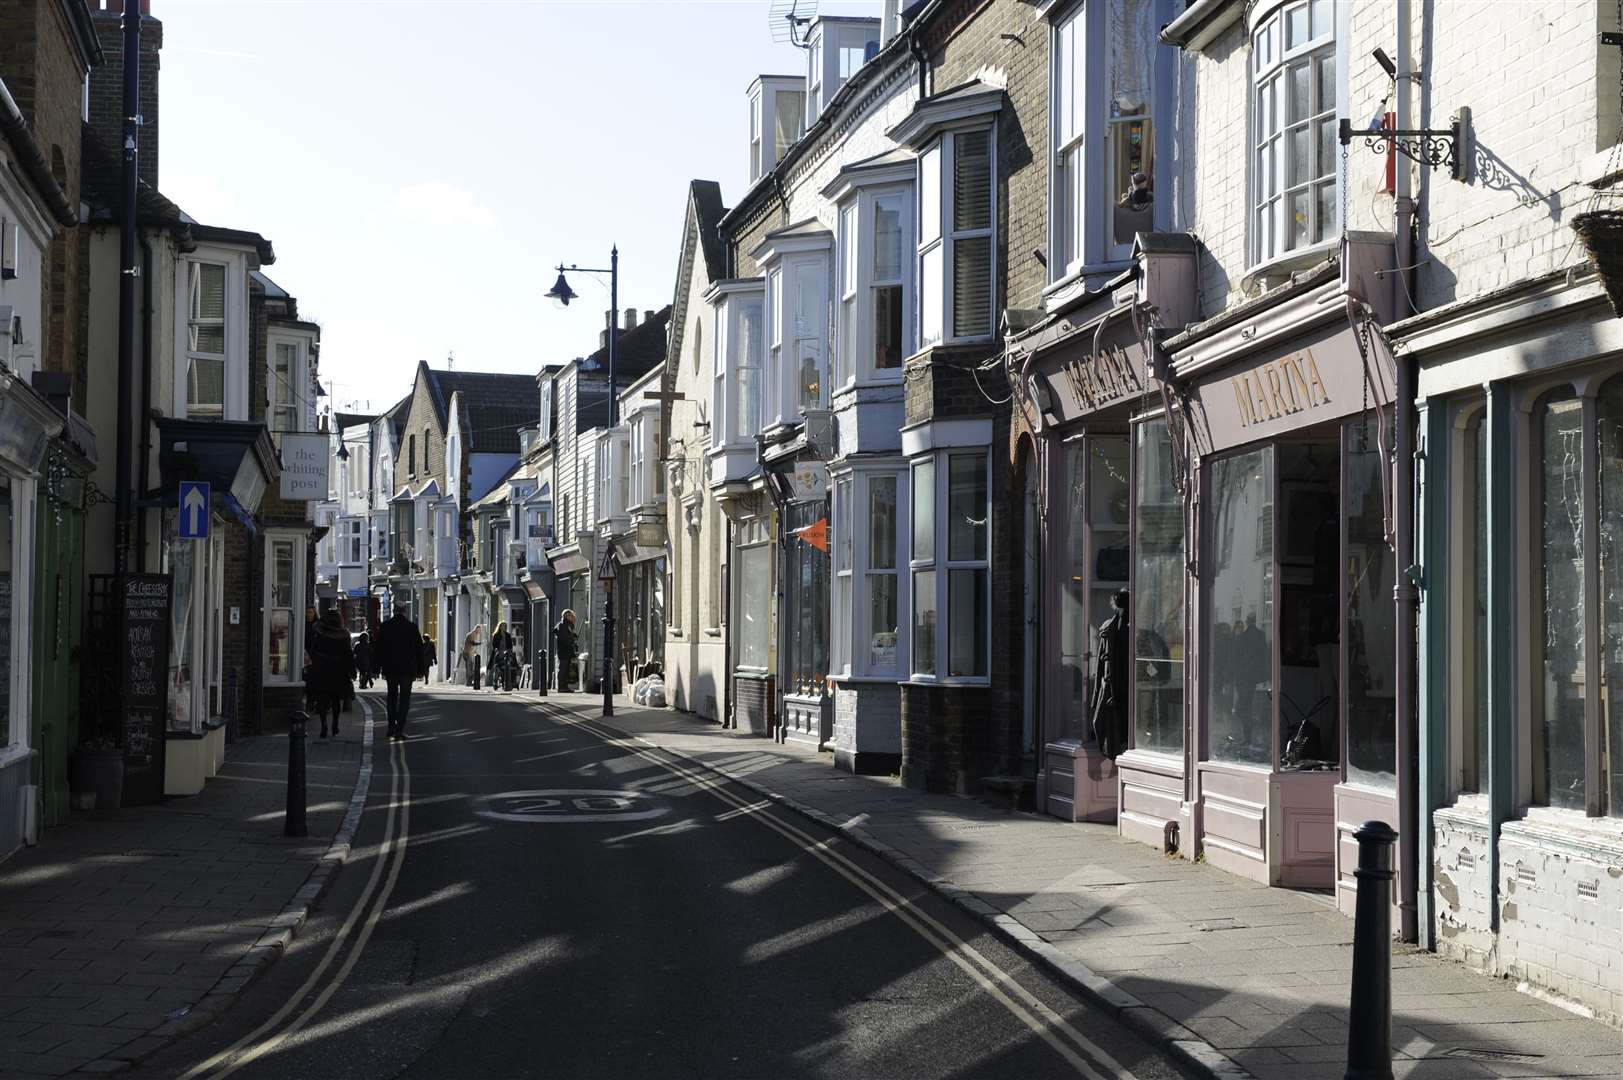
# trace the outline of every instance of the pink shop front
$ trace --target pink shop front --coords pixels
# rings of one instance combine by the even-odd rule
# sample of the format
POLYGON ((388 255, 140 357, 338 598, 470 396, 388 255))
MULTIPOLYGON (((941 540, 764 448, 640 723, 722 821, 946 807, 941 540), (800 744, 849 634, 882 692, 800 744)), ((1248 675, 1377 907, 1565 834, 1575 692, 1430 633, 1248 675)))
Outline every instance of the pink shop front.
MULTIPOLYGON (((1393 378, 1389 357, 1372 329, 1386 311, 1391 245, 1353 242, 1340 257, 1164 341, 1186 452, 1188 662, 1183 670, 1188 737, 1179 778, 1168 768, 1141 768, 1131 752, 1121 763, 1124 832, 1160 844, 1174 819, 1181 852, 1267 884, 1325 892, 1345 911, 1353 909, 1356 826, 1373 818, 1400 827, 1400 784, 1412 781, 1399 752, 1391 414, 1393 378)), ((1413 886, 1401 861, 1397 895, 1410 896, 1413 886)))
POLYGON ((1360 348, 1360 339, 1388 310, 1390 245, 1355 240, 1318 267, 1201 323, 1185 323, 1194 308, 1194 247, 1183 238, 1141 235, 1133 268, 1101 290, 1059 306, 1013 343, 1010 360, 1039 449, 1028 487, 1028 515, 1041 514, 1042 546, 1027 559, 1034 660, 1026 673, 1040 735, 1039 789, 1044 809, 1067 820, 1115 821, 1123 835, 1272 885, 1323 892, 1351 911, 1356 826, 1367 820, 1401 821, 1396 697, 1395 560, 1391 547, 1392 367, 1384 349, 1360 348), (1100 625, 1112 616, 1111 597, 1126 589, 1126 747, 1111 760, 1094 736, 1100 625))

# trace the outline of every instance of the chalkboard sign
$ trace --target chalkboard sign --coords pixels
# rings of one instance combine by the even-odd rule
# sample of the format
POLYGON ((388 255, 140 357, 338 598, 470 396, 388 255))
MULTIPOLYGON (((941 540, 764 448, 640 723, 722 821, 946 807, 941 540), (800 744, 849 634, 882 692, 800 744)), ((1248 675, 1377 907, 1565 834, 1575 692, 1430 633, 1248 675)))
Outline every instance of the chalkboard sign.
POLYGON ((169 668, 172 580, 168 574, 132 574, 122 580, 119 646, 121 665, 121 724, 125 770, 123 802, 128 805, 157 802, 163 795, 164 737, 169 668))

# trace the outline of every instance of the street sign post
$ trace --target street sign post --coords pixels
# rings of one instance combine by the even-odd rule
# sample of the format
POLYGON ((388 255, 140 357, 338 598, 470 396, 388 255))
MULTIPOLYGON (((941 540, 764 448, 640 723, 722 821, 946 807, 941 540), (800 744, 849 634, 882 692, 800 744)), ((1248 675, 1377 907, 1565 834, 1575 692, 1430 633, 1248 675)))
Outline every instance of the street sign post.
POLYGON ((179 522, 178 536, 184 540, 207 540, 210 534, 210 515, 209 508, 211 489, 209 483, 196 481, 180 481, 178 498, 179 522))

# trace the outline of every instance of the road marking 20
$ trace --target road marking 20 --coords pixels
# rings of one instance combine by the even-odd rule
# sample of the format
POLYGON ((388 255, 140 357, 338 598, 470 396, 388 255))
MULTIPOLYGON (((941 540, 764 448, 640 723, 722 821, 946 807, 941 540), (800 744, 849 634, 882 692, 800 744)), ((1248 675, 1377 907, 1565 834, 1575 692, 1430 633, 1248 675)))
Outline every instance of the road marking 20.
POLYGON ((656 804, 641 793, 607 789, 546 789, 503 792, 475 799, 475 814, 488 819, 524 823, 616 822, 642 820, 661 816, 669 812, 669 806, 656 804))

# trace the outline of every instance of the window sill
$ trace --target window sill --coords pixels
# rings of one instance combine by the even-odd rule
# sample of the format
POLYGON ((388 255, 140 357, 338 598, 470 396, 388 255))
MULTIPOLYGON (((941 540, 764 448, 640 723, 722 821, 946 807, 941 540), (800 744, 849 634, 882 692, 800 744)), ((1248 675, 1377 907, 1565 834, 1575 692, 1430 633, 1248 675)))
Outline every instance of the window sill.
POLYGON ((1501 828, 1501 836, 1590 861, 1605 860, 1614 865, 1623 865, 1623 818, 1590 818, 1581 811, 1556 809, 1548 807, 1527 807, 1523 819, 1505 822, 1501 828))
POLYGON ((713 638, 718 638, 722 636, 723 632, 722 628, 718 627, 713 627, 709 628, 704 628, 702 632, 705 636, 713 638))
POLYGON ((1258 282, 1262 283, 1265 289, 1280 285, 1293 274, 1325 262, 1328 255, 1339 250, 1339 237, 1304 248, 1292 250, 1269 258, 1252 266, 1241 279, 1240 286, 1242 293, 1249 293, 1258 282))
POLYGON ((1169 752, 1132 747, 1117 758, 1118 771, 1123 766, 1168 777, 1182 777, 1184 773, 1184 760, 1181 754, 1174 755, 1169 752))
POLYGON ((903 681, 899 675, 863 675, 848 674, 832 676, 837 685, 851 684, 870 685, 897 685, 903 681))
POLYGON ((959 688, 986 688, 991 686, 990 677, 939 677, 914 675, 897 681, 903 685, 924 687, 959 688))
POLYGON ((1101 262, 1087 263, 1068 271, 1061 277, 1048 284, 1041 293, 1046 307, 1050 310, 1059 304, 1072 299, 1072 292, 1079 285, 1083 285, 1088 279, 1104 276, 1114 276, 1133 267, 1135 261, 1130 258, 1121 260, 1108 260, 1101 262))
POLYGON ((21 761, 27 761, 33 757, 35 751, 30 747, 19 744, 12 744, 0 749, 0 770, 21 761))

